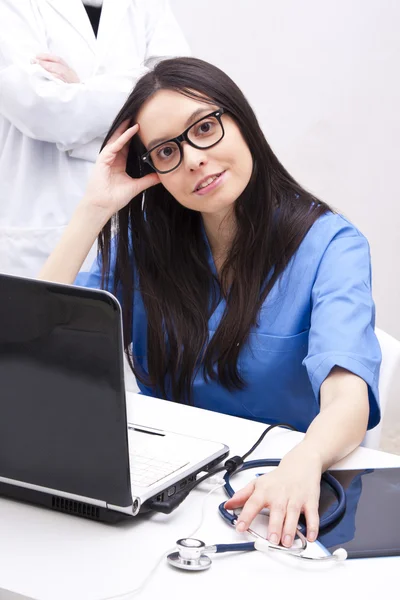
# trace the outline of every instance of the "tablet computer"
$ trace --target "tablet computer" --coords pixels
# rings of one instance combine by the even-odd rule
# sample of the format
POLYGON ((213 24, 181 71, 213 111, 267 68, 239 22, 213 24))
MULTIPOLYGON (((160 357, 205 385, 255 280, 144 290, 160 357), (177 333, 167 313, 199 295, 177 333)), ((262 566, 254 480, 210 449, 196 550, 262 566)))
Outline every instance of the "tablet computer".
MULTIPOLYGON (((375 469, 329 471, 343 485, 346 495, 346 511, 342 518, 328 529, 324 530, 318 537, 318 541, 331 552, 340 547, 345 548, 349 558, 375 557, 400 555, 400 468, 381 468, 375 469)), ((337 502, 333 493, 327 485, 323 484, 321 489, 320 508, 321 516, 334 509, 337 502)))

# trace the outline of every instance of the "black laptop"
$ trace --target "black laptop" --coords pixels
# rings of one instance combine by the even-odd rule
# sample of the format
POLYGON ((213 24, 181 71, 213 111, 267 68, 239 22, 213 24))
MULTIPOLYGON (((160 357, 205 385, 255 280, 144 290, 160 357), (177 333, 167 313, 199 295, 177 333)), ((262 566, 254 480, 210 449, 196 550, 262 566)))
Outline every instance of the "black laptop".
POLYGON ((131 517, 163 503, 192 484, 198 473, 211 469, 228 454, 228 447, 222 443, 153 428, 151 423, 127 423, 121 324, 121 308, 116 298, 107 292, 5 275, 0 276, 0 494, 19 500, 28 501, 61 511, 94 519, 113 521, 121 517, 131 517))

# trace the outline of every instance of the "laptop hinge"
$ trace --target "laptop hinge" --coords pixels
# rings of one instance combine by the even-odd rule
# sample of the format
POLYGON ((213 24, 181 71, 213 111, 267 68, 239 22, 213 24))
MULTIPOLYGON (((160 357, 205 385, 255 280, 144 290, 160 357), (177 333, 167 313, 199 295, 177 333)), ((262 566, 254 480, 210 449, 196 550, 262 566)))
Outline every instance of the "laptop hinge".
POLYGON ((130 506, 123 507, 115 505, 108 503, 106 505, 108 509, 128 514, 132 516, 136 516, 139 512, 141 507, 141 502, 140 498, 132 496, 132 505, 130 506))

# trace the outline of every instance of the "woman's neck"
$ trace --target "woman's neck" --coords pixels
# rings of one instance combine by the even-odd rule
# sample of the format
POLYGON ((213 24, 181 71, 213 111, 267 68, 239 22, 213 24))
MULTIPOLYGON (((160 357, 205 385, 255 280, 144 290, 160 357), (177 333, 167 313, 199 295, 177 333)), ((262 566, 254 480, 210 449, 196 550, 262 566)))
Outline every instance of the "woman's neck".
POLYGON ((218 214, 202 213, 204 227, 209 243, 217 269, 219 271, 226 259, 232 244, 236 231, 236 223, 233 211, 229 211, 228 213, 218 214))

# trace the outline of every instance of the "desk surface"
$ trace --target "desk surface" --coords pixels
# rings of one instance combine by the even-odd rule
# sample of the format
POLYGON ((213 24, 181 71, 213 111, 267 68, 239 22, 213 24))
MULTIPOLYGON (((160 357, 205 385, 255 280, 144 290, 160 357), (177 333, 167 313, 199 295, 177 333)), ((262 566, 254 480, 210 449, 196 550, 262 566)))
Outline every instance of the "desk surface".
MULTIPOLYGON (((175 540, 189 535, 200 521, 203 499, 212 486, 206 483, 193 492, 172 515, 152 514, 115 525, 103 524, 0 498, 0 599, 71 600, 98 600, 124 593, 138 587, 163 553, 174 546, 175 540)), ((349 597, 350 592, 363 599, 376 598, 387 584, 395 585, 400 567, 400 557, 354 560, 330 567, 297 565, 256 552, 243 554, 228 554, 215 556, 211 570, 199 573, 176 571, 163 562, 144 590, 136 597, 153 600, 159 597, 167 600, 185 594, 197 600, 227 594, 231 600, 243 600, 251 594, 258 595, 268 592, 269 597, 296 598, 303 593, 309 598, 349 597)), ((234 454, 241 454, 250 448, 264 428, 262 424, 153 399, 135 394, 128 394, 128 420, 140 424, 148 424, 225 442, 234 454)), ((244 537, 226 525, 218 515, 217 506, 226 497, 222 488, 207 499, 204 524, 196 536, 208 544, 244 541, 244 537)), ((335 467, 339 468, 400 467, 400 456, 359 448, 335 467)), ((301 439, 304 435, 283 430, 272 430, 254 454, 254 458, 281 457, 301 439)), ((237 476, 237 487, 243 484, 251 474, 237 476)))

